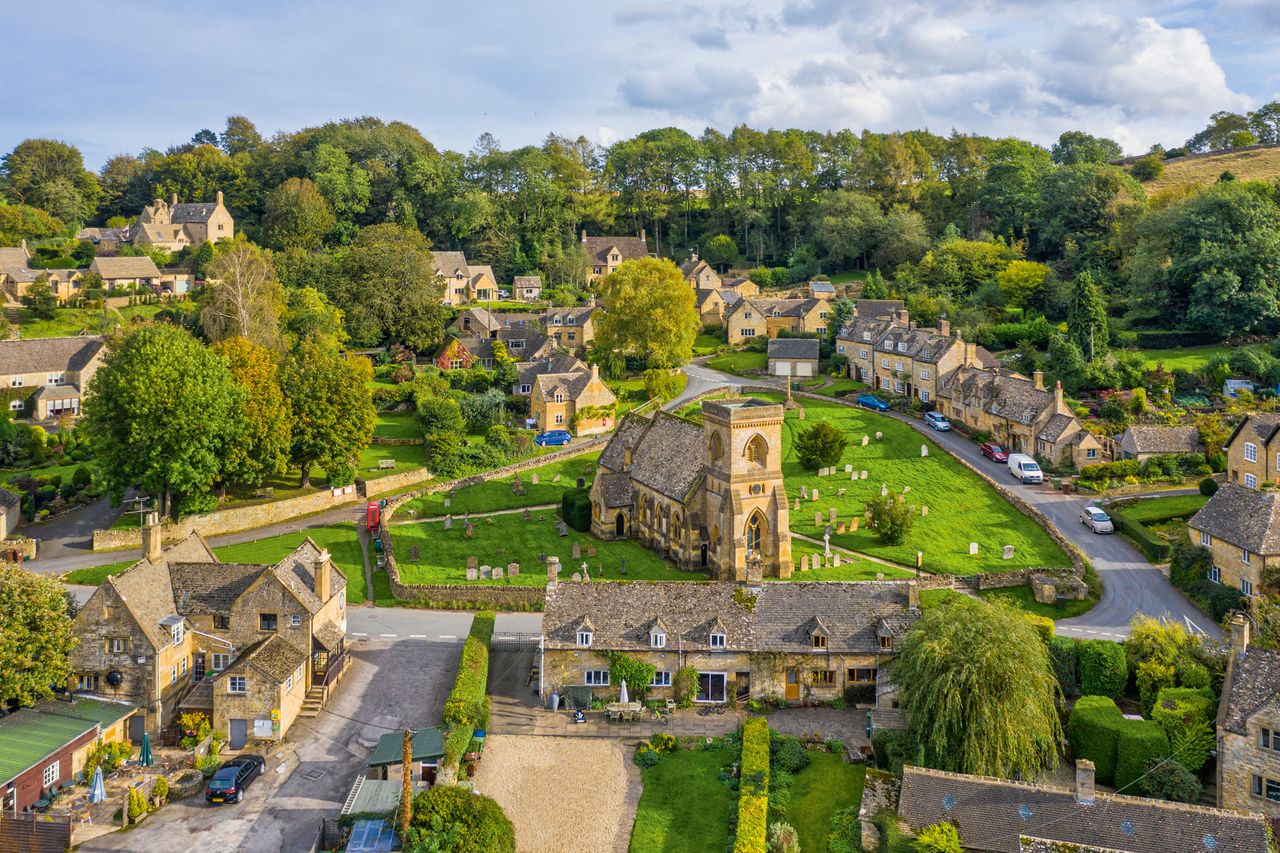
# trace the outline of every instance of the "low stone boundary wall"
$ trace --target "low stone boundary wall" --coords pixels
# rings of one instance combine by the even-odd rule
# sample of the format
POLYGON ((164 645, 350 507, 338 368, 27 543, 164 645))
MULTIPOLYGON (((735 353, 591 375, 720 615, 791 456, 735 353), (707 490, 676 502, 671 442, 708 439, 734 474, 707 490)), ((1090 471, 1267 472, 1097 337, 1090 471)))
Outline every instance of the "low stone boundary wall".
POLYGON ((371 498, 424 482, 432 478, 432 473, 424 467, 400 473, 363 481, 363 490, 366 497, 371 498))
POLYGON ((997 589, 1028 585, 1032 576, 1041 575, 1057 579, 1064 579, 1068 577, 1080 577, 1083 571, 1077 572, 1073 569, 1044 569, 1030 568, 1001 573, 981 573, 963 579, 967 585, 976 590, 997 589))
POLYGON ((413 438, 391 438, 374 436, 371 440, 371 444, 375 445, 392 446, 400 446, 423 445, 425 440, 421 437, 413 438))
POLYGON ((394 542, 388 527, 397 510, 406 503, 425 494, 434 494, 506 477, 562 460, 586 454, 604 446, 607 438, 596 438, 584 443, 472 476, 429 486, 406 493, 390 500, 380 516, 379 536, 382 540, 387 572, 394 598, 425 605, 451 609, 541 610, 546 590, 542 586, 445 584, 406 584, 401 580, 394 552, 394 542))

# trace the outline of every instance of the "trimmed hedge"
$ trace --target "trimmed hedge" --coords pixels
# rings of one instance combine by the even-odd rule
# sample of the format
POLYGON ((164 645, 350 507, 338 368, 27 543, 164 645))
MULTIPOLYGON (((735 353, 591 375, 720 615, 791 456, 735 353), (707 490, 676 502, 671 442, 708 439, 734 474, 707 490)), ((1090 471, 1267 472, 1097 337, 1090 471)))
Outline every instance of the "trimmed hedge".
POLYGON ((451 727, 444 739, 444 754, 442 760, 442 767, 450 767, 456 772, 474 735, 474 730, 470 725, 460 724, 451 727))
POLYGON ((1068 730, 1072 756, 1077 759, 1083 758, 1094 762, 1096 779, 1100 784, 1111 785, 1115 777, 1117 747, 1121 724, 1125 722, 1123 715, 1111 697, 1086 695, 1078 700, 1069 717, 1068 730))
POLYGON ((1114 462, 1089 464, 1082 466, 1079 475, 1081 479, 1086 481, 1106 479, 1122 479, 1128 476, 1136 476, 1140 473, 1141 463, 1136 460, 1119 460, 1114 462))
POLYGON ((495 614, 491 612, 480 612, 473 619, 470 634, 464 643, 455 683, 445 703, 442 716, 443 722, 452 729, 456 727, 487 728, 489 711, 489 699, 486 692, 487 684, 489 641, 493 633, 495 614))
POLYGON ((1122 696, 1128 677, 1127 661, 1124 647, 1117 643, 1105 640, 1086 640, 1078 643, 1079 675, 1081 692, 1088 696, 1106 696, 1117 700, 1122 696))
POLYGON ((1064 695, 1070 697, 1079 696, 1080 692, 1077 675, 1078 661, 1077 644, 1075 640, 1068 637, 1053 636, 1048 639, 1048 647, 1051 663, 1064 695))
POLYGON ((580 532, 590 532, 592 509, 589 490, 585 489, 569 489, 563 493, 561 510, 564 521, 571 527, 580 532))
POLYGON ((768 853, 767 833, 769 772, 770 768, 770 734, 766 718, 753 716, 745 721, 742 728, 742 750, 740 768, 740 791, 738 821, 733 853, 768 853))
POLYGON ((1114 780, 1118 793, 1138 794, 1137 787, 1131 787, 1147 770, 1153 763, 1167 758, 1171 752, 1169 739, 1158 723, 1150 720, 1128 720, 1122 719, 1118 736, 1114 780))
POLYGON ((1117 531, 1129 537, 1137 547, 1150 562, 1157 563, 1163 563, 1169 560, 1171 551, 1171 544, 1169 540, 1156 534, 1144 525, 1130 518, 1122 511, 1112 511, 1110 515, 1117 531))

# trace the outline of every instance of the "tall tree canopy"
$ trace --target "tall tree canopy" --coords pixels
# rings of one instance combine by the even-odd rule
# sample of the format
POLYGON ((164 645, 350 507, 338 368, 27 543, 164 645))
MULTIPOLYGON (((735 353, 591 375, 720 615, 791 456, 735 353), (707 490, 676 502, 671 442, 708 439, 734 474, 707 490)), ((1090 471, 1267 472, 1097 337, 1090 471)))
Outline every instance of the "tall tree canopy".
POLYGON ((80 151, 73 146, 58 141, 45 139, 28 139, 19 144, 0 161, 0 190, 12 200, 38 207, 55 217, 67 222, 84 222, 95 214, 101 191, 97 176, 85 168, 80 151))
POLYGON ((206 335, 213 342, 236 336, 243 337, 261 345, 274 346, 278 343, 279 331, 278 324, 284 301, 284 296, 269 255, 262 249, 237 236, 236 240, 217 243, 208 271, 209 279, 198 294, 201 310, 200 318, 206 335))
POLYGON ((1108 350, 1109 338, 1106 302, 1090 273, 1086 271, 1075 277, 1067 321, 1068 333, 1086 361, 1093 362, 1105 355, 1108 350))
POLYGON ((214 346, 214 351, 226 359, 232 376, 244 395, 243 414, 244 430, 237 440, 230 444, 223 465, 225 480, 236 484, 258 487, 270 476, 285 473, 291 445, 292 411, 280 385, 276 354, 272 350, 239 336, 225 339, 214 346))
POLYGON ((334 227, 336 220, 331 206, 312 181, 305 178, 290 178, 275 189, 267 199, 263 222, 263 239, 268 246, 279 249, 298 248, 313 250, 319 248, 323 239, 334 227))
POLYGON ((304 340, 286 359, 281 372, 281 383, 293 414, 291 461, 301 468, 301 485, 309 485, 312 467, 318 467, 325 471, 330 486, 348 485, 354 480, 359 453, 371 440, 376 415, 367 381, 373 377, 368 360, 362 357, 347 357, 316 340, 304 340))
POLYGON ((51 685, 64 685, 72 673, 68 657, 76 642, 72 632, 67 598, 63 586, 53 578, 29 572, 13 564, 0 561, 0 612, 5 616, 0 621, 0 708, 13 701, 23 706, 52 696, 51 685))
POLYGON ((343 311, 348 332, 355 345, 370 346, 386 341, 402 344, 416 351, 425 350, 442 340, 446 313, 441 303, 444 291, 444 281, 436 275, 429 243, 421 233, 395 224, 380 224, 363 229, 345 254, 342 264, 343 273, 330 297, 343 311))
POLYGON ((595 351, 639 358, 650 368, 675 368, 685 363, 692 357, 692 347, 700 326, 695 294, 683 278, 678 268, 669 260, 644 258, 624 262, 599 284, 604 311, 596 321, 595 351))

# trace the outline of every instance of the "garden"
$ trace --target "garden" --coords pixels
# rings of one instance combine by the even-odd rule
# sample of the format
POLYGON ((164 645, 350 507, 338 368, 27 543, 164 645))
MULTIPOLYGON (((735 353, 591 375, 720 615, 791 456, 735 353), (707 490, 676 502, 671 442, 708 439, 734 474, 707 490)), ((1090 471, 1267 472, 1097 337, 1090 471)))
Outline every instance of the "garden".
POLYGON ((1200 494, 1116 501, 1107 506, 1107 511, 1112 518, 1118 532, 1126 536, 1144 555, 1150 562, 1158 564, 1169 561, 1172 544, 1186 538, 1186 521, 1208 502, 1208 496, 1200 494))
POLYGON ((95 487, 90 448, 70 429, 46 430, 43 426, 18 423, 10 420, 7 413, 0 413, 0 485, 22 497, 21 513, 29 521, 41 521, 64 510, 89 503, 98 497, 99 491, 95 487))

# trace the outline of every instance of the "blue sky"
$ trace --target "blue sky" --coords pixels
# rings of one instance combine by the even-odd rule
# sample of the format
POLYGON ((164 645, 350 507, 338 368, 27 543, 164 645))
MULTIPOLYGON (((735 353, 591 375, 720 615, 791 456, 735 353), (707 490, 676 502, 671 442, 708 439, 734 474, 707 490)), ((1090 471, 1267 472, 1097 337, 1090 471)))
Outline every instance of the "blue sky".
POLYGON ((439 146, 464 151, 486 130, 507 146, 537 143, 550 131, 608 142, 650 127, 675 125, 696 133, 708 126, 907 129, 1017 135, 1046 143, 1073 127, 1113 137, 1134 153, 1156 142, 1179 145, 1217 109, 1244 110, 1280 97, 1280 3, 1269 0, 1155 0, 1010 0, 759 0, 668 2, 645 0, 549 0, 506 2, 233 0, 203 4, 138 0, 124 5, 50 0, 7 9, 7 42, 25 47, 0 54, 0 152, 28 137, 56 137, 79 146, 93 168, 112 155, 180 143, 204 126, 219 131, 227 114, 247 114, 265 135, 361 114, 407 121, 439 146))

